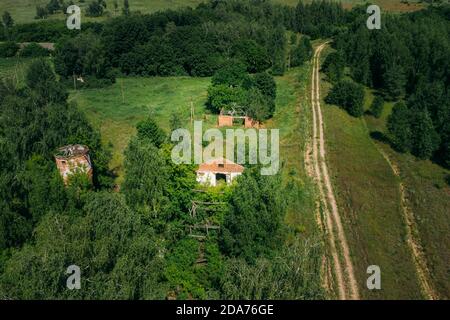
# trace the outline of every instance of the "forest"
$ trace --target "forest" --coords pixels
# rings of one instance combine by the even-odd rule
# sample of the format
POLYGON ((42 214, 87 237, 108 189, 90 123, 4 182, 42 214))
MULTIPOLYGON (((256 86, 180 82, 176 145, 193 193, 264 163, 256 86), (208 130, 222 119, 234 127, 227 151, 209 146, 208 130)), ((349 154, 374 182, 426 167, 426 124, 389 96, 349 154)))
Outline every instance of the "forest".
MULTIPOLYGON (((383 138, 400 152, 409 152, 420 159, 431 159, 445 167, 450 167, 450 8, 444 6, 401 15, 383 14, 382 30, 369 31, 365 24, 365 6, 346 10, 337 2, 322 0, 290 7, 261 0, 212 0, 191 8, 168 10, 147 14, 128 12, 101 22, 86 22, 81 31, 69 30, 60 22, 49 20, 17 25, 5 13, 0 34, 0 56, 7 57, 21 55, 35 58, 27 69, 24 85, 5 77, 0 83, 0 299, 321 299, 327 297, 321 282, 322 243, 316 235, 303 234, 285 225, 284 218, 302 186, 292 179, 286 182, 281 175, 261 176, 256 166, 249 166, 233 187, 197 190, 194 166, 173 164, 170 157, 171 143, 168 134, 150 117, 137 125, 135 135, 129 142, 124 155, 125 181, 118 189, 114 184, 114 174, 109 170, 110 150, 101 141, 101 136, 67 95, 78 77, 84 81, 75 83, 79 90, 112 85, 119 76, 174 76, 211 77, 206 107, 215 114, 225 107, 243 106, 245 112, 261 122, 270 119, 275 111, 276 86, 273 78, 284 74, 288 68, 300 66, 312 58, 312 39, 331 39, 335 53, 329 55, 322 68, 334 86, 327 98, 327 103, 339 105, 355 118, 363 115, 364 87, 375 88, 378 97, 371 110, 374 117, 382 111, 384 101, 396 101, 383 138), (83 173, 72 175, 66 187, 54 163, 56 148, 70 144, 82 144, 89 147, 94 169, 92 181, 83 173), (66 268, 73 263, 82 267, 84 290, 66 290, 66 268), (221 226, 201 242, 192 236, 192 227, 206 222, 221 226), (20 48, 20 42, 55 42, 55 51, 51 53, 36 46, 20 48), (196 216, 191 215, 193 203, 215 203, 212 209, 199 206, 196 216)), ((173 118, 174 129, 179 122, 173 118)))

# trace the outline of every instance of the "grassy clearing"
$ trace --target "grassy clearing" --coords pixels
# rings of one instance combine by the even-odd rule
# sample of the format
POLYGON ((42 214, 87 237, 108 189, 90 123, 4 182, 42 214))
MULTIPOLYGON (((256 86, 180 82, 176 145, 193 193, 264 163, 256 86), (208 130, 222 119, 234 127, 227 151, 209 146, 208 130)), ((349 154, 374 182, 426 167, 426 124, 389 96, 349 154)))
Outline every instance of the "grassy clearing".
MULTIPOLYGON (((200 118, 204 113, 204 103, 206 99, 206 89, 210 82, 210 78, 167 77, 169 78, 132 78, 118 79, 115 85, 106 88, 77 91, 73 91, 70 96, 70 100, 75 100, 80 109, 84 111, 91 123, 100 130, 105 144, 111 144, 113 151, 113 159, 110 167, 121 177, 122 175, 123 151, 126 147, 130 138, 135 132, 135 127, 138 122, 149 116, 155 117, 159 125, 168 133, 170 115, 174 112, 180 116, 185 126, 189 126, 190 106, 191 99, 194 106, 196 118, 200 118)), ((213 121, 211 118, 206 121, 213 121)))
MULTIPOLYGON (((377 149, 370 137, 363 119, 357 119, 350 116, 338 107, 327 105, 323 102, 322 107, 324 115, 325 131, 328 159, 338 203, 343 221, 362 298, 371 299, 417 299, 422 298, 412 258, 405 240, 405 224, 400 205, 399 182, 386 161, 377 149), (382 273, 382 289, 371 291, 365 287, 367 276, 366 270, 369 265, 379 265, 382 273)), ((321 96, 325 97, 330 87, 328 83, 322 81, 321 96)))
MULTIPOLYGON (((400 170, 401 179, 405 187, 406 194, 417 224, 417 233, 416 237, 420 239, 430 271, 433 284, 441 298, 450 299, 450 271, 448 267, 450 259, 450 249, 448 245, 450 241, 450 212, 448 208, 450 201, 450 189, 444 179, 450 172, 428 160, 419 160, 411 155, 396 152, 386 143, 375 141, 379 147, 383 149, 396 164, 400 170)), ((365 120, 371 132, 386 132, 386 120, 392 109, 393 103, 388 103, 381 118, 377 119, 369 115, 365 116, 365 120)), ((372 92, 368 91, 368 97, 367 106, 373 96, 372 92)))

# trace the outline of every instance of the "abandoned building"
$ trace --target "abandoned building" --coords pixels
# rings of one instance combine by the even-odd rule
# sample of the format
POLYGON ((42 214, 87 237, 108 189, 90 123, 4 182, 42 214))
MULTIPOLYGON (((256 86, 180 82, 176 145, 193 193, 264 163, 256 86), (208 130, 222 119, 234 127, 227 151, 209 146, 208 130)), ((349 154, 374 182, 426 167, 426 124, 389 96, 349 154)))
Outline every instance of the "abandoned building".
POLYGON ((229 160, 224 158, 214 159, 201 164, 200 165, 197 171, 197 182, 198 182, 204 185, 215 186, 222 181, 226 182, 228 185, 232 183, 234 179, 243 173, 244 167, 229 160))
POLYGON ((93 170, 89 154, 89 150, 88 147, 81 145, 68 145, 58 149, 55 155, 56 164, 58 169, 60 173, 63 178, 65 184, 67 184, 69 176, 75 173, 85 172, 92 180, 93 170))
POLYGON ((245 128, 259 128, 260 125, 258 121, 254 120, 250 117, 244 114, 239 113, 234 110, 230 111, 225 111, 222 109, 218 117, 218 127, 227 127, 225 126, 231 127, 237 124, 243 124, 245 128))

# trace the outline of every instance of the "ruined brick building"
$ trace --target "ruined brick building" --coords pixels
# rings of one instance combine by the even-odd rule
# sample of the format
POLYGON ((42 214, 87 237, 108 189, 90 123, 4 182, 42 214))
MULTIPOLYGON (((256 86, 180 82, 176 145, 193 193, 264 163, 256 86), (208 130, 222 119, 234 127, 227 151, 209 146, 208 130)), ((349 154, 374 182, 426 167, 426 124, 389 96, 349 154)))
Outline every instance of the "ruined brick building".
POLYGON ((71 174, 81 172, 85 172, 92 180, 93 171, 92 164, 90 159, 88 147, 81 145, 68 145, 58 149, 55 155, 56 164, 58 169, 63 179, 66 185, 71 174))

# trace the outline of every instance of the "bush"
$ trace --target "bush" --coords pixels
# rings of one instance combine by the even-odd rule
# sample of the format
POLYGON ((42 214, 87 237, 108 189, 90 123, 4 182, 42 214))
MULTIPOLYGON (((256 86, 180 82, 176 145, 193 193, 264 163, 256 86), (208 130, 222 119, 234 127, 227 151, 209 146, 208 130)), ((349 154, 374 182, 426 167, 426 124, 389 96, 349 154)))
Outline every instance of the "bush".
POLYGON ((352 81, 348 80, 344 80, 337 83, 333 88, 325 99, 326 103, 330 104, 334 104, 339 106, 346 110, 349 114, 355 117, 360 117, 364 112, 363 104, 364 102, 364 87, 352 81))
POLYGON ((48 9, 44 7, 38 6, 36 8, 36 14, 35 19, 46 19, 49 14, 48 9))
POLYGON ((370 108, 370 111, 373 116, 379 119, 383 111, 384 105, 384 100, 382 97, 378 96, 377 95, 374 99, 370 108))
POLYGON ((90 3, 87 9, 87 16, 94 17, 99 17, 103 15, 104 9, 106 6, 106 5, 105 1, 99 0, 98 1, 94 1, 90 3))
POLYGON ((14 42, 7 42, 0 44, 0 57, 6 58, 15 56, 19 50, 19 46, 14 42))
POLYGON ((47 49, 42 47, 36 43, 32 43, 27 45, 20 51, 20 55, 23 57, 44 57, 49 55, 50 51, 47 49))

